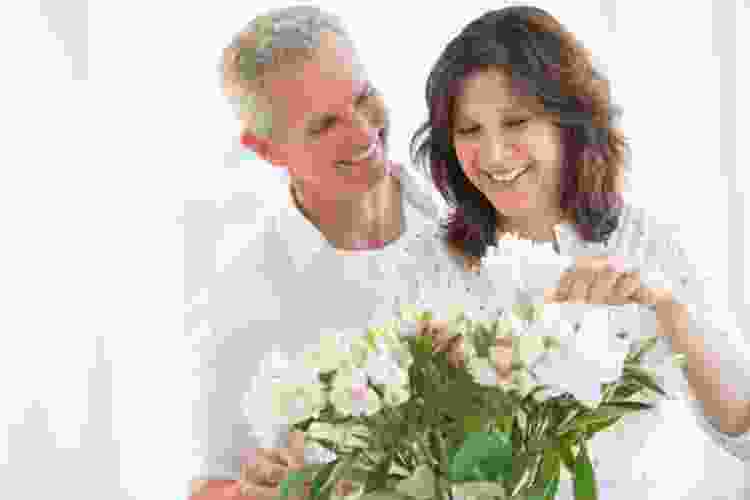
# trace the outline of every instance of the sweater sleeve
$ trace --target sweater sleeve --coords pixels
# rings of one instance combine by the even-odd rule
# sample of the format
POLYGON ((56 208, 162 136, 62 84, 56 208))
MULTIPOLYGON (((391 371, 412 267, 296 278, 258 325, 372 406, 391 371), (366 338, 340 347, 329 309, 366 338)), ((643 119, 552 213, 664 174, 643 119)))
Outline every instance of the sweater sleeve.
MULTIPOLYGON (((682 241, 665 225, 656 224, 651 218, 644 225, 647 234, 645 246, 644 268, 659 273, 671 289, 677 302, 687 306, 690 315, 689 326, 690 335, 699 336, 704 340, 706 349, 718 359, 723 384, 732 387, 737 398, 750 403, 750 345, 739 328, 735 316, 729 310, 725 302, 726 293, 722 293, 720 279, 703 265, 698 266, 693 256, 688 254, 682 241)), ((706 415, 702 402, 688 394, 689 407, 695 416, 699 425, 713 441, 741 460, 750 462, 750 432, 739 435, 732 435, 721 432, 715 419, 706 415)), ((663 343, 644 361, 650 364, 657 364, 673 354, 669 340, 665 338, 663 343)), ((687 386, 687 371, 684 365, 677 369, 672 363, 663 363, 659 366, 662 374, 674 369, 681 372, 682 377, 666 377, 672 380, 683 379, 678 382, 683 387, 687 386)))

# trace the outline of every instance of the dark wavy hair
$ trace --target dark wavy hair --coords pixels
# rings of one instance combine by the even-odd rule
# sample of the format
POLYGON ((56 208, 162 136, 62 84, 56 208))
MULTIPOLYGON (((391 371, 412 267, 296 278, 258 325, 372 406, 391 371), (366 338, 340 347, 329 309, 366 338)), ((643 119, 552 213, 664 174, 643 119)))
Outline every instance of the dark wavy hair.
POLYGON ((444 50, 429 75, 425 92, 430 118, 412 137, 410 151, 414 163, 424 165, 429 154, 429 174, 442 196, 454 209, 447 221, 443 221, 443 237, 449 248, 465 259, 469 266, 477 265, 490 245, 497 245, 497 229, 503 229, 504 219, 465 175, 458 160, 452 139, 454 101, 467 77, 477 71, 497 67, 504 70, 523 97, 541 108, 560 127, 563 151, 560 192, 560 207, 566 217, 575 220, 576 230, 585 241, 606 243, 618 224, 623 203, 622 194, 625 171, 630 168, 626 156, 630 149, 622 132, 612 124, 622 115, 622 109, 610 104, 609 82, 593 66, 589 52, 557 20, 544 10, 528 6, 512 6, 487 13, 469 24, 444 50), (416 144, 421 135, 426 135, 417 148, 416 144))

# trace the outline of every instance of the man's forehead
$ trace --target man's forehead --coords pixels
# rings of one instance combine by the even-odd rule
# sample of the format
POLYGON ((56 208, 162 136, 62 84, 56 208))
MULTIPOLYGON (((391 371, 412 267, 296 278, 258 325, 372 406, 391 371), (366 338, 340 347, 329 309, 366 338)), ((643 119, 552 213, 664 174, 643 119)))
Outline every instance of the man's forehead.
POLYGON ((367 78, 365 70, 353 49, 344 43, 321 36, 321 42, 312 59, 304 61, 274 78, 269 91, 281 102, 285 104, 289 127, 292 128, 308 122, 348 102, 367 78))

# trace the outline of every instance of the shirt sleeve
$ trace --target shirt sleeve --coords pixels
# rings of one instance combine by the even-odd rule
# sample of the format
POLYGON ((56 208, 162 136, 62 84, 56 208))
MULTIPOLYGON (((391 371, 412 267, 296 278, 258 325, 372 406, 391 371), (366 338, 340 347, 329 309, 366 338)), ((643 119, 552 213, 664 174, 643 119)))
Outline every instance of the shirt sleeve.
MULTIPOLYGON (((720 280, 702 265, 698 266, 693 258, 685 251, 685 247, 673 231, 650 220, 647 226, 649 235, 646 247, 644 266, 647 270, 656 271, 672 289, 676 301, 688 307, 690 318, 689 323, 690 335, 702 336, 707 350, 718 356, 722 382, 733 388, 737 398, 750 403, 750 346, 738 327, 735 315, 730 312, 725 302, 726 292, 722 293, 720 280)), ((713 441, 741 460, 750 462, 750 432, 739 435, 732 435, 721 432, 715 419, 706 415, 702 403, 684 391, 688 396, 688 406, 696 418, 699 425, 713 441)), ((662 361, 674 354, 669 339, 664 339, 651 354, 644 359, 645 363, 661 366, 657 371, 664 379, 673 381, 675 387, 687 388, 687 372, 684 365, 678 368, 672 363, 662 361), (681 371, 681 377, 670 376, 669 371, 681 371)), ((655 324, 654 314, 651 310, 649 322, 655 324)))
MULTIPOLYGON (((274 293, 273 284, 264 273, 258 260, 240 253, 238 257, 222 271, 214 274, 200 296, 200 300, 190 306, 185 316, 186 331, 193 350, 193 371, 195 391, 192 404, 193 452, 193 469, 189 473, 191 480, 239 480, 244 455, 252 448, 273 446, 257 432, 263 430, 273 434, 276 440, 284 429, 268 429, 266 422, 259 422, 260 414, 254 415, 253 407, 260 409, 263 405, 245 396, 251 391, 253 378, 258 375, 263 355, 269 352, 274 338, 278 338, 281 312, 278 294, 274 293)), ((269 252, 267 239, 256 251, 264 251, 268 255, 278 255, 269 252)))

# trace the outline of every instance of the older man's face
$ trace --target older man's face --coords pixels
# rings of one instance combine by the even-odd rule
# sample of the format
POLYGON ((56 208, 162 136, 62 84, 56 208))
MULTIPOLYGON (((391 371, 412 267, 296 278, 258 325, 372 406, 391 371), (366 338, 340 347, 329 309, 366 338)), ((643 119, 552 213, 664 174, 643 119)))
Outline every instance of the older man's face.
POLYGON ((383 166, 383 142, 387 127, 387 114, 383 101, 376 93, 355 53, 332 32, 326 32, 321 35, 321 46, 313 59, 270 79, 269 91, 276 103, 286 103, 274 107, 274 122, 282 125, 282 132, 273 147, 277 156, 289 170, 291 175, 317 191, 323 196, 334 198, 347 198, 371 190, 387 175, 383 166))

